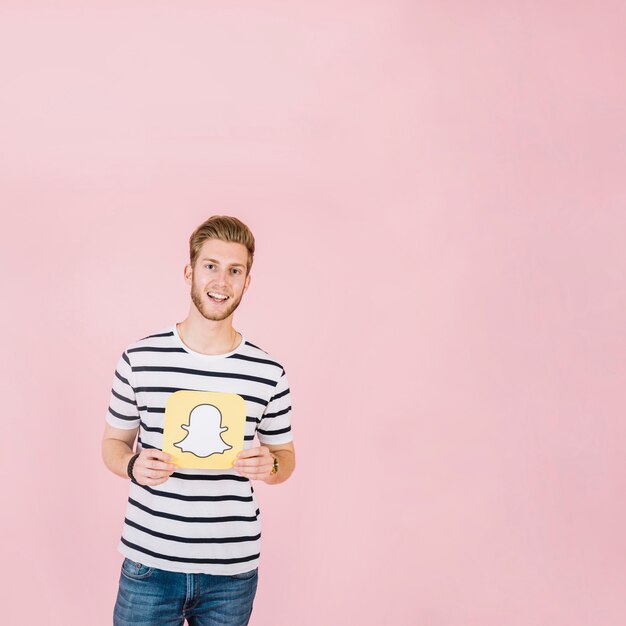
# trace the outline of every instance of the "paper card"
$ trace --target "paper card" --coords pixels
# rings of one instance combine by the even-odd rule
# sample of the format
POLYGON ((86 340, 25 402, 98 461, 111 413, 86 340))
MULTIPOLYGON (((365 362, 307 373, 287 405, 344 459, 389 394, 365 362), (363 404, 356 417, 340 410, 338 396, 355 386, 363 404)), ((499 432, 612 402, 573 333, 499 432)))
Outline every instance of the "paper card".
POLYGON ((246 418, 246 402, 240 395, 229 393, 180 390, 171 394, 166 403, 163 439, 163 451, 172 456, 172 462, 181 468, 218 469, 231 469, 238 453, 243 449, 246 418))

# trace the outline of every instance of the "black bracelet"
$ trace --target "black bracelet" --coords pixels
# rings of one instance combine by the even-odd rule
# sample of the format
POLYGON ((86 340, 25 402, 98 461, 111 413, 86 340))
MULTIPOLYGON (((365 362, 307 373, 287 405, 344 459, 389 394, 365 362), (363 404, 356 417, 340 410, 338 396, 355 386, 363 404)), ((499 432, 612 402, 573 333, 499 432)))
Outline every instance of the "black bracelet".
POLYGON ((134 454, 129 461, 127 468, 127 473, 132 483, 139 484, 135 478, 133 472, 133 468, 136 461, 139 456, 139 454, 134 454))

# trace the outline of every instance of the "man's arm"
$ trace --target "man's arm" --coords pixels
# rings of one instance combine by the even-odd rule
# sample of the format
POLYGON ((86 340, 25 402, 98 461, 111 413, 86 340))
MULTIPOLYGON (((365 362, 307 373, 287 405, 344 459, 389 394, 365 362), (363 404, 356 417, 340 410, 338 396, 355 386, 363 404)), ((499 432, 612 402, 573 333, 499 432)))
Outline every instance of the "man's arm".
POLYGON ((295 451, 293 442, 283 444, 258 446, 240 452, 234 465, 235 470, 241 475, 253 480, 262 480, 268 484, 278 484, 288 480, 295 468, 295 451), (279 469, 275 475, 271 473, 274 455, 278 460, 279 469))
MULTIPOLYGON (((118 429, 110 426, 107 422, 102 442, 102 454, 105 465, 115 474, 124 478, 128 478, 127 470, 129 461, 134 454, 133 449, 134 442, 139 428, 127 429, 118 429)), ((142 449, 133 467, 133 474, 137 482, 142 485, 159 485, 165 482, 176 468, 170 463, 171 457, 159 450, 153 449, 142 449)))

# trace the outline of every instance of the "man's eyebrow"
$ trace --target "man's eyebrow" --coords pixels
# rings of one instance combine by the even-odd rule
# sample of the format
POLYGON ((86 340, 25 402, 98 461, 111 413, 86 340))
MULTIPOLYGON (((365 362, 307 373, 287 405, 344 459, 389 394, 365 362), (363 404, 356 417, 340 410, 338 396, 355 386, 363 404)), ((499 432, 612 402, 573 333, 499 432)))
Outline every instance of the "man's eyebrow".
MULTIPOLYGON (((218 264, 219 266, 220 262, 218 260, 210 258, 203 258, 200 263, 208 262, 216 264, 218 264)), ((232 263, 228 265, 231 267, 246 267, 245 264, 239 263, 232 263)))

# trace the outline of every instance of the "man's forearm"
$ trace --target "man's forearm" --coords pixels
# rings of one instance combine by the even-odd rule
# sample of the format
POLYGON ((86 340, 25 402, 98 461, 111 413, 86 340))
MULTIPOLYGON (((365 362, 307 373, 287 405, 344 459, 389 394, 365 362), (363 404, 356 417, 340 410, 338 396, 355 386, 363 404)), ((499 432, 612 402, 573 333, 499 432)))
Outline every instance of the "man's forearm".
POLYGON ((286 481, 292 474, 295 468, 295 455, 293 451, 289 450, 278 450, 270 452, 278 459, 278 471, 276 474, 272 474, 264 481, 268 484, 279 484, 286 481))
POLYGON ((113 439, 104 439, 102 446, 103 460, 108 469, 117 475, 124 478, 128 478, 127 470, 129 462, 134 453, 128 444, 124 441, 113 439))

